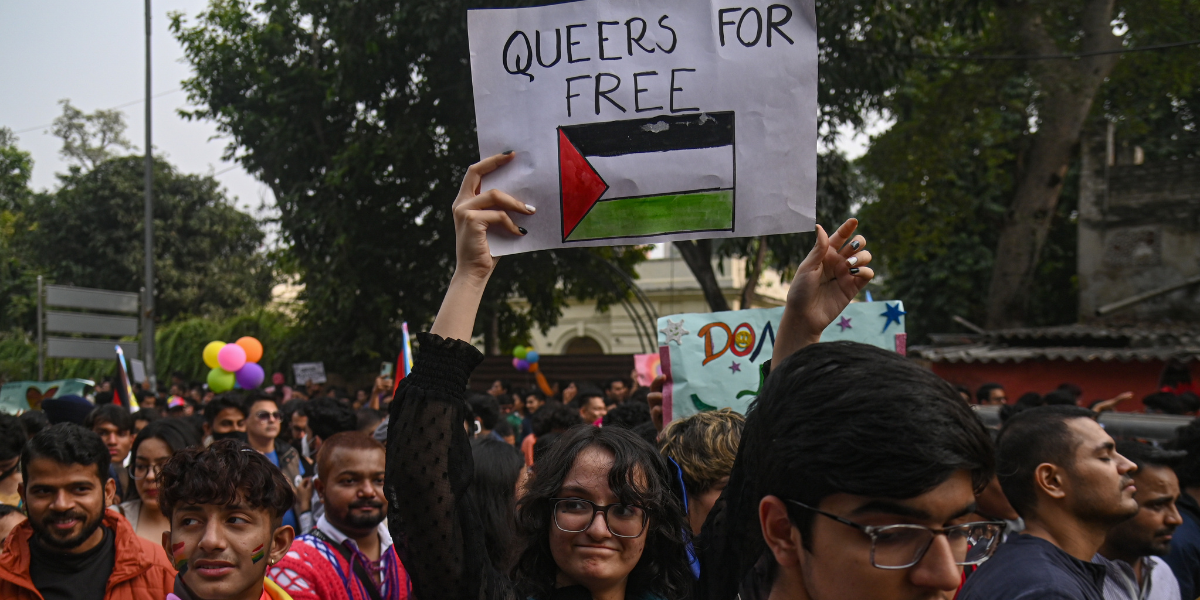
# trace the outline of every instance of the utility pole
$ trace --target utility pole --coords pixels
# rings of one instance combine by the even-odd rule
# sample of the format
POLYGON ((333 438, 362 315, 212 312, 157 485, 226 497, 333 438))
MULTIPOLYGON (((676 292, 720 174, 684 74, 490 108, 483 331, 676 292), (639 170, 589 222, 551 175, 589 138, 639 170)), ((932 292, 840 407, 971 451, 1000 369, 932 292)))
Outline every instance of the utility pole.
POLYGON ((152 393, 158 391, 155 373, 154 280, 153 246, 152 133, 151 103, 152 99, 151 84, 151 0, 145 0, 145 152, 144 175, 144 248, 145 270, 142 340, 143 358, 152 393))

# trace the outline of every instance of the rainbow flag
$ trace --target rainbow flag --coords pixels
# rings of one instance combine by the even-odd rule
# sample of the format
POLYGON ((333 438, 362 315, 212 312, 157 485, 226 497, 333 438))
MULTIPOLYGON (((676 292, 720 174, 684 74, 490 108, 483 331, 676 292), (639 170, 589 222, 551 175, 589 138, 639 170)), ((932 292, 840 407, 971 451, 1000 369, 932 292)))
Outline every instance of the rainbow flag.
POLYGON ((139 410, 139 406, 132 388, 124 354, 120 345, 115 345, 116 350, 119 380, 115 386, 114 393, 121 403, 125 406, 132 412, 139 410))
POLYGON ((407 322, 402 322, 402 337, 403 339, 402 348, 397 360, 396 375, 394 379, 393 392, 393 396, 398 388, 398 384, 402 379, 410 374, 413 366, 413 359, 410 335, 407 326, 407 322))

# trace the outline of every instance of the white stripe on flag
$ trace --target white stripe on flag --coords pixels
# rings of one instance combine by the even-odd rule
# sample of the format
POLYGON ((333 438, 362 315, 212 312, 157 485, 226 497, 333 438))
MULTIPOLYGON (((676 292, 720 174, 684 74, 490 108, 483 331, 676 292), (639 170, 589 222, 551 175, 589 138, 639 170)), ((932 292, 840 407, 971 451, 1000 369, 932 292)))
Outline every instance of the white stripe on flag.
POLYGON ((588 161, 610 187, 600 200, 635 196, 657 195, 683 191, 733 188, 734 182, 734 164, 733 145, 716 147, 630 154, 610 157, 600 156, 587 156, 588 161))

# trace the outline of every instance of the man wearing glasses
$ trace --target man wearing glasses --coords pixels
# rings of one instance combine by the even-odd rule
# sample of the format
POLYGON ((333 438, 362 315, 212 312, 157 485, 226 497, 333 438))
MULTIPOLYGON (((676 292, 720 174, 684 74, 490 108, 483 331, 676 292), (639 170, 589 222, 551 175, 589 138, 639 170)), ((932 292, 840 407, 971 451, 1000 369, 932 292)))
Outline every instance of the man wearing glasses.
MULTIPOLYGON (((271 463, 280 468, 286 478, 293 486, 294 490, 302 485, 300 460, 298 452, 290 445, 278 440, 282 425, 282 415, 279 407, 272 397, 250 393, 245 402, 246 426, 246 436, 250 447, 266 456, 271 463)), ((290 526, 296 531, 302 533, 296 516, 305 512, 301 493, 297 493, 294 507, 286 512, 283 517, 283 524, 290 526)))
POLYGON ((1019 413, 1007 421, 997 440, 997 471, 1003 491, 1026 525, 1024 533, 1009 538, 991 559, 966 581, 959 600, 981 600, 1019 598, 1068 598, 1086 600, 1102 600, 1106 567, 1091 562, 1112 528, 1139 513, 1132 474, 1138 467, 1117 452, 1114 441, 1094 419, 1094 412, 1077 406, 1042 406, 1019 413))
POLYGON ((729 484, 707 520, 697 543, 702 564, 698 595, 706 600, 789 598, 813 600, 876 600, 950 597, 962 583, 963 566, 983 563, 997 546, 1003 524, 978 517, 975 497, 994 473, 994 448, 984 427, 952 386, 896 353, 852 342, 812 344, 776 363, 748 417, 729 484))

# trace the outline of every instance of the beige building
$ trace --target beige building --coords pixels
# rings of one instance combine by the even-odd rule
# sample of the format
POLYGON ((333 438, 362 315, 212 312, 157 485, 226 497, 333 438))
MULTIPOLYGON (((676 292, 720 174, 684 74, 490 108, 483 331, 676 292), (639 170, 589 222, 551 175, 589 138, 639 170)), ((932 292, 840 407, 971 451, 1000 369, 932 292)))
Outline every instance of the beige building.
MULTIPOLYGON (((533 346, 542 354, 631 354, 657 352, 657 326, 646 317, 646 313, 659 317, 683 313, 710 312, 699 285, 684 261, 671 244, 658 245, 650 254, 651 258, 635 267, 639 276, 635 281, 649 310, 644 309, 638 298, 631 299, 628 309, 618 303, 603 312, 597 311, 595 302, 578 303, 565 308, 558 324, 544 335, 535 327, 531 334, 533 346)), ((737 309, 741 291, 746 282, 746 258, 713 260, 714 271, 731 309, 737 309)), ((779 272, 767 269, 760 278, 751 308, 782 306, 786 297, 788 284, 781 284, 779 272)))

